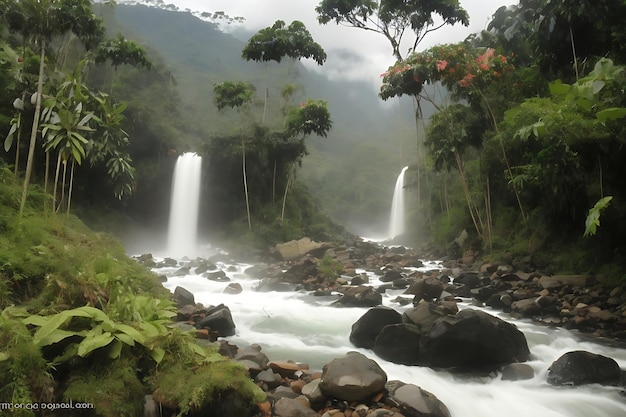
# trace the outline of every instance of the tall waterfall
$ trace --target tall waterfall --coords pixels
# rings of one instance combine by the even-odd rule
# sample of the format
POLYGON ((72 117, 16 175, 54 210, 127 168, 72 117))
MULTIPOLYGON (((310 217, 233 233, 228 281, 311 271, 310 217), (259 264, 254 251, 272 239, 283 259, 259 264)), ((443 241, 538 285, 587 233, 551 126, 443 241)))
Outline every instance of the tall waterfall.
POLYGON ((171 257, 194 256, 197 249, 197 230, 200 188, 201 168, 202 158, 194 153, 183 153, 177 160, 173 176, 167 246, 167 255, 171 257))
POLYGON ((404 179, 405 173, 409 166, 405 166, 401 171, 397 178, 394 190, 391 209, 389 231, 389 240, 405 233, 405 214, 404 191, 404 179))

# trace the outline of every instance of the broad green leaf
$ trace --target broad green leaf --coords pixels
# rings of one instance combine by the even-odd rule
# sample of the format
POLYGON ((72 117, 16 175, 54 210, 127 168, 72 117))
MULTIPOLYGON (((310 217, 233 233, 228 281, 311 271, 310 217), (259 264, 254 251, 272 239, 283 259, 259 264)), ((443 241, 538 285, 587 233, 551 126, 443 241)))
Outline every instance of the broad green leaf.
POLYGON ((0 352, 0 362, 8 360, 9 358, 8 354, 4 353, 5 352, 0 352))
POLYGON ((119 358, 120 355, 123 347, 123 343, 119 340, 115 339, 112 343, 109 349, 109 351, 108 355, 111 359, 115 359, 119 358))
POLYGON ((95 350, 108 345, 114 340, 114 336, 110 332, 106 332, 98 336, 92 337, 87 337, 79 344, 77 353, 79 357, 84 357, 95 350))
POLYGON ((161 362, 165 355, 165 351, 161 348, 157 347, 149 351, 149 353, 152 358, 157 364, 161 362))
POLYGON ((12 145, 13 141, 13 136, 17 129, 17 124, 12 124, 10 130, 5 139, 4 146, 5 152, 9 151, 12 145))
POLYGON ((41 346, 41 342, 63 325, 73 317, 74 317, 73 310, 67 310, 57 314, 53 316, 42 326, 37 330, 33 338, 33 343, 37 346, 41 346))
POLYGON ((196 343, 194 342, 189 342, 188 344, 189 348, 197 354, 205 358, 207 357, 207 351, 196 343))
POLYGON ((135 346, 135 340, 131 337, 128 335, 124 333, 116 333, 115 336, 119 341, 127 345, 131 346, 135 346))
POLYGON ((597 229, 600 225, 600 220, 599 222, 601 211, 608 206, 613 197, 611 196, 607 196, 602 198, 590 209, 587 217, 585 223, 585 231, 583 236, 588 237, 586 236, 595 235, 597 231, 597 229))
POLYGON ((40 327, 44 326, 49 321, 49 317, 41 316, 37 315, 33 315, 26 318, 21 321, 26 325, 34 325, 40 327))
POLYGON ((626 108, 620 107, 614 107, 608 108, 597 112, 596 116, 599 121, 613 120, 626 117, 626 108))
POLYGON ((125 334, 129 336, 139 343, 142 344, 146 343, 145 342, 145 338, 143 334, 141 332, 134 328, 128 325, 122 324, 116 324, 116 328, 117 332, 125 334))
POLYGON ((86 332, 78 332, 60 329, 58 329, 52 333, 39 341, 39 346, 48 346, 59 342, 69 337, 74 336, 80 335, 81 336, 85 336, 86 332))

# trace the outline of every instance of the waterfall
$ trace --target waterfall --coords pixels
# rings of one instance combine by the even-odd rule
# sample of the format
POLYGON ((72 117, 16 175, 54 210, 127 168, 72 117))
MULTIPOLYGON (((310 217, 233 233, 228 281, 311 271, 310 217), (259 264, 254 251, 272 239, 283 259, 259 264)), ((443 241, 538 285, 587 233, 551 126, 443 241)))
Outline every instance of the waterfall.
POLYGON ((173 176, 167 246, 167 255, 171 257, 195 256, 196 248, 197 225, 199 204, 201 168, 202 159, 194 153, 183 153, 178 159, 176 163, 173 176))
POLYGON ((389 240, 405 233, 405 215, 404 192, 404 179, 405 173, 409 166, 405 166, 398 176, 396 182, 393 195, 390 215, 389 240))

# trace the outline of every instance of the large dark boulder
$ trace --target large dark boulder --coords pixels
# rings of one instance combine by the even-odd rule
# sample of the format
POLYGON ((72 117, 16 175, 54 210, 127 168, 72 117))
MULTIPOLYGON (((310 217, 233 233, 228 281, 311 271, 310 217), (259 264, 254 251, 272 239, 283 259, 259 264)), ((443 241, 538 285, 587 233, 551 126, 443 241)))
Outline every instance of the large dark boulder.
POLYGON ((525 336, 514 325, 480 310, 466 309, 454 315, 444 316, 436 320, 432 325, 428 334, 422 338, 421 352, 421 360, 423 365, 432 367, 453 368, 459 368, 469 370, 490 371, 504 364, 526 361, 530 354, 525 336))
POLYGON ((323 395, 328 398, 342 400, 350 402, 357 402, 370 400, 373 396, 383 391, 387 379, 387 375, 378 364, 374 361, 357 352, 349 352, 346 356, 334 359, 323 367, 319 388, 323 395))
POLYGON ((385 387, 388 391, 386 403, 390 406, 398 408, 402 415, 408 417, 450 417, 450 413, 446 405, 442 402, 433 394, 413 384, 407 384, 403 382, 394 380, 387 383, 385 387))
POLYGON ((189 291, 183 287, 177 286, 174 291, 173 297, 175 302, 177 303, 178 307, 181 307, 189 305, 193 306, 195 303, 194 295, 189 291))
POLYGON ((579 385, 596 383, 606 385, 619 385, 622 378, 622 372, 616 361, 608 357, 584 351, 572 351, 564 354, 549 366, 547 381, 553 385, 579 385))
POLYGON ((357 347, 368 348, 373 348, 375 340, 382 328, 391 324, 398 324, 402 322, 402 318, 400 313, 393 309, 385 306, 377 306, 370 309, 353 324, 349 338, 351 343, 357 347))
POLYGON ((414 325, 406 323, 394 324, 386 326, 382 329, 376 338, 372 350, 381 358, 394 363, 409 365, 416 365, 420 364, 420 345, 422 334, 419 328, 414 325))
POLYGON ((208 329, 213 332, 217 332, 218 336, 223 337, 231 336, 235 335, 235 325, 230 310, 227 306, 221 304, 209 310, 208 310, 206 316, 193 325, 198 329, 208 329))

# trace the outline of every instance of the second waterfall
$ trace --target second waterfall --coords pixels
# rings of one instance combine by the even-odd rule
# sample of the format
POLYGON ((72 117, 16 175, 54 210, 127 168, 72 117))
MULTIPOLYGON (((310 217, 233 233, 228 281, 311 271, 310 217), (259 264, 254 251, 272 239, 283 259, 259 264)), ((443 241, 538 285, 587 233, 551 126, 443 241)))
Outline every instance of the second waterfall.
POLYGON ((405 218, 404 185, 404 176, 409 166, 405 166, 401 171, 397 178, 394 190, 390 215, 389 232, 389 239, 392 239, 405 233, 405 218))
POLYGON ((183 153, 177 160, 173 176, 168 232, 167 249, 167 254, 172 257, 195 256, 197 249, 197 230, 199 206, 201 170, 202 158, 194 153, 183 153))

